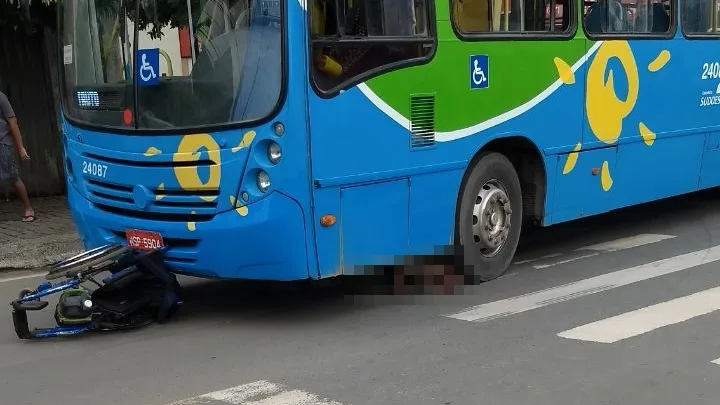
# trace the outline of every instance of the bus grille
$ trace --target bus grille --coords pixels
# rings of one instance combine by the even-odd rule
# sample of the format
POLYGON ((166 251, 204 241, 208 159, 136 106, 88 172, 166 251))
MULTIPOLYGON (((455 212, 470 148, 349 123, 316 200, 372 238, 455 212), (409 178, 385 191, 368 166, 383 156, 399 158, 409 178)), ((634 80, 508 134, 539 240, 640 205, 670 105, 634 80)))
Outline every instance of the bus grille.
MULTIPOLYGON (((87 180, 86 187, 88 192, 88 196, 98 209, 114 214, 141 219, 174 222, 201 222, 211 220, 216 213, 218 206, 219 188, 192 190, 160 188, 160 186, 147 187, 151 194, 143 207, 136 203, 134 193, 135 185, 115 183, 92 178, 87 180)), ((214 166, 219 163, 209 159, 202 159, 198 161, 175 162, 170 156, 150 161, 142 158, 126 157, 121 158, 105 156, 87 151, 83 156, 96 161, 121 167, 146 168, 153 170, 165 168, 214 166)))
POLYGON ((142 219, 177 222, 201 222, 211 220, 217 210, 219 189, 191 191, 154 188, 150 190, 154 197, 143 210, 135 204, 133 193, 133 186, 116 184, 95 180, 87 180, 88 195, 96 207, 107 212, 120 215, 142 219))

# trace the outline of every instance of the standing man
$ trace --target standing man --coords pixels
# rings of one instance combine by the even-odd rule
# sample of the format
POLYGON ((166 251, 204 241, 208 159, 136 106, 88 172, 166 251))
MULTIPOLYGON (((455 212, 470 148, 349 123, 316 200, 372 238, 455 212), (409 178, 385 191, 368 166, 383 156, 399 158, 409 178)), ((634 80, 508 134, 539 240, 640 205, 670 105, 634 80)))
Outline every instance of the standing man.
POLYGON ((23 205, 23 222, 31 222, 35 220, 35 213, 30 203, 26 188, 23 182, 20 178, 18 164, 16 158, 16 153, 24 162, 30 159, 23 145, 20 131, 14 111, 7 97, 4 93, 0 92, 0 181, 6 182, 10 182, 14 188, 23 205))

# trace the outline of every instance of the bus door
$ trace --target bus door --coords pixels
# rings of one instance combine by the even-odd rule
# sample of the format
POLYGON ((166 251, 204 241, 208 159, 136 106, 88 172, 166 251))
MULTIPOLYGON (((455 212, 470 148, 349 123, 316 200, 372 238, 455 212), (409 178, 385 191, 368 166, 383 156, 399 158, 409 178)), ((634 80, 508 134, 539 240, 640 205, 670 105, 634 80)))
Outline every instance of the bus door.
POLYGON ((382 102, 363 84, 368 80, 428 56, 434 47, 427 42, 434 41, 428 29, 431 0, 307 0, 310 25, 310 68, 308 96, 315 212, 315 224, 320 224, 323 214, 332 213, 343 216, 335 226, 318 227, 317 236, 321 276, 337 275, 348 262, 366 262, 362 252, 382 252, 390 246, 407 246, 407 214, 403 219, 402 210, 408 210, 408 180, 380 182, 373 174, 402 167, 403 159, 388 159, 389 151, 408 152, 407 131, 382 112, 382 102), (391 212, 395 214, 369 224, 367 210, 378 212, 391 212), (378 228, 384 236, 378 238, 378 228))

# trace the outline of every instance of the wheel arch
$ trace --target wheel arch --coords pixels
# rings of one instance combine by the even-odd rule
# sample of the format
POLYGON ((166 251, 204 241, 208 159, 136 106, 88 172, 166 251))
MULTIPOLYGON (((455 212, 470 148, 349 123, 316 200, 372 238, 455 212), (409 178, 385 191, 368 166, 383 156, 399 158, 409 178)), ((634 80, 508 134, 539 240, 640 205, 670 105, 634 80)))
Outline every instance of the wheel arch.
POLYGON ((547 169, 542 154, 536 144, 527 137, 521 135, 496 138, 485 144, 476 152, 470 160, 464 172, 456 198, 455 211, 453 227, 453 240, 458 241, 458 229, 457 225, 460 212, 460 201, 469 176, 475 166, 485 153, 494 152, 501 154, 510 161, 518 176, 520 182, 523 204, 523 226, 540 224, 544 218, 547 187, 547 169))

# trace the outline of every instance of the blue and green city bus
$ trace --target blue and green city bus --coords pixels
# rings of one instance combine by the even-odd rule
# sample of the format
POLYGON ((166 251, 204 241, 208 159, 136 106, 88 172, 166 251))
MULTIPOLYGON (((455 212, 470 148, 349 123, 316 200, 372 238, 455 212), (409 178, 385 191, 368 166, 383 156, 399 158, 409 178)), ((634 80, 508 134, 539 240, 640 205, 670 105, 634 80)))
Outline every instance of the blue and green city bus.
POLYGON ((79 233, 87 249, 114 242, 145 248, 168 246, 167 263, 178 273, 204 277, 280 280, 320 279, 351 273, 358 266, 395 264, 403 257, 433 254, 455 246, 482 281, 493 279, 506 271, 514 256, 523 224, 547 226, 720 185, 720 2, 709 0, 64 0, 60 6, 63 137, 70 209, 79 233))

